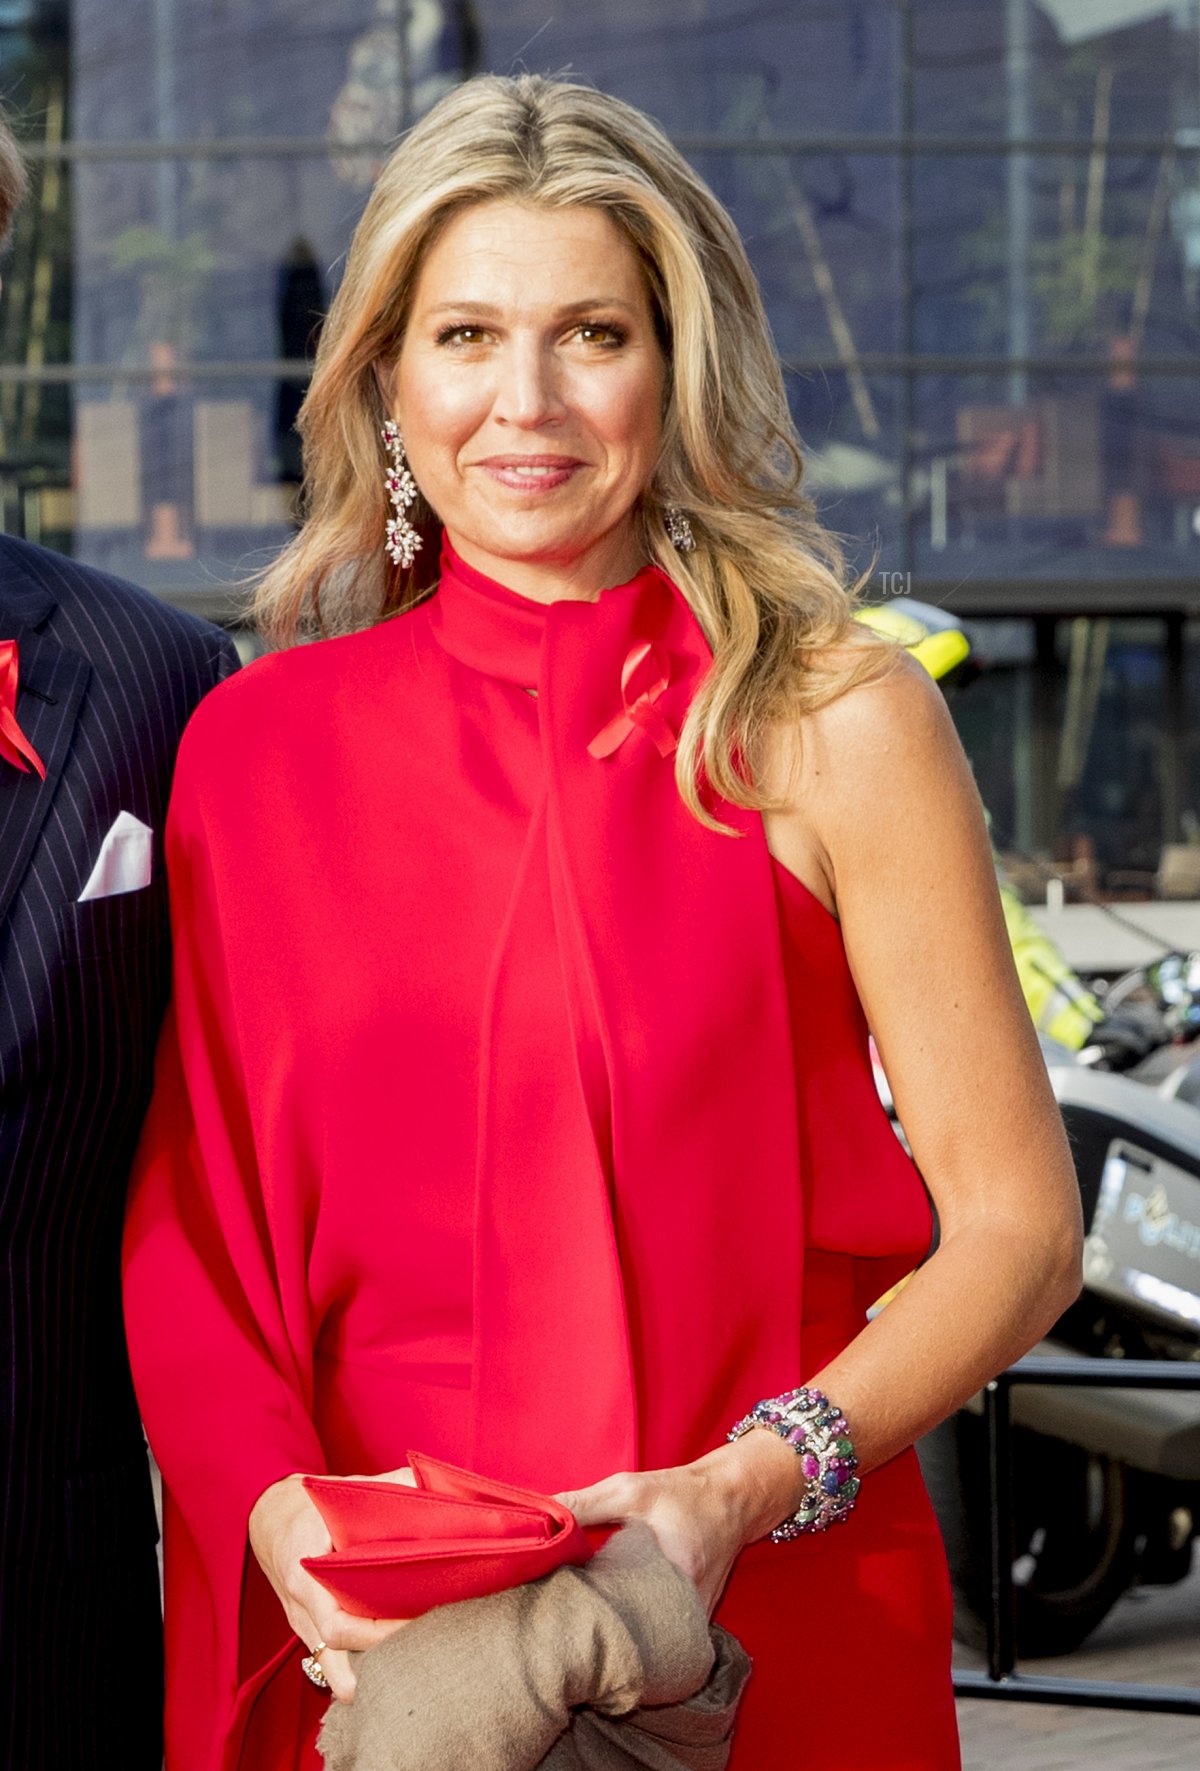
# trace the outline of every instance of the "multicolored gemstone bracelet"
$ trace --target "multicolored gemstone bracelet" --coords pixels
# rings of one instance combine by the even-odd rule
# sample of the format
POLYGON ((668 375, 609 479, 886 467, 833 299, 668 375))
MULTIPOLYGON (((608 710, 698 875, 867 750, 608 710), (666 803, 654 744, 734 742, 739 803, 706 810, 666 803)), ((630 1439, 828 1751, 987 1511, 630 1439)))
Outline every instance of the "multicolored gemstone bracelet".
POLYGON ((773 1542, 785 1542, 803 1534, 822 1531, 847 1519, 855 1503, 861 1483, 854 1473, 858 1462, 845 1416, 821 1391, 802 1387, 780 1396, 760 1401, 726 1436, 732 1442, 756 1426, 769 1428, 790 1444, 800 1457, 806 1488, 798 1510, 770 1533, 773 1542))

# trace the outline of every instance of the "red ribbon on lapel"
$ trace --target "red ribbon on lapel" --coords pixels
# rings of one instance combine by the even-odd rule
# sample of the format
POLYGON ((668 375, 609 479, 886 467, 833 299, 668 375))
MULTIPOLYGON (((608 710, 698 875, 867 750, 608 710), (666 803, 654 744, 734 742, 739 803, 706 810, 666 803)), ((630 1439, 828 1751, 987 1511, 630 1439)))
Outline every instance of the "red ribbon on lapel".
POLYGON ((15 713, 19 674, 17 642, 11 640, 0 641, 0 758, 28 773, 31 764, 44 781, 47 770, 38 754, 21 729, 15 713))
POLYGON ((636 726, 645 732, 664 759, 671 757, 677 748, 677 736, 654 704, 669 684, 669 674, 661 652, 652 641, 639 641, 628 651, 621 674, 622 711, 606 724, 587 746, 589 753, 596 759, 606 758, 618 749, 636 726), (635 687, 639 677, 645 686, 635 687))

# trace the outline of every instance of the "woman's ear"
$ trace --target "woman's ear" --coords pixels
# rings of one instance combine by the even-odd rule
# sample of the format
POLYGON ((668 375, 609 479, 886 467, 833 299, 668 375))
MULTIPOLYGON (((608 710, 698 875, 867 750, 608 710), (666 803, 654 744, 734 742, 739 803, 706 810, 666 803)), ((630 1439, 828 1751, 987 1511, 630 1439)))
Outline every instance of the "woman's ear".
POLYGON ((381 358, 376 360, 373 367, 376 381, 385 413, 389 416, 396 416, 394 411, 396 367, 395 363, 381 358))

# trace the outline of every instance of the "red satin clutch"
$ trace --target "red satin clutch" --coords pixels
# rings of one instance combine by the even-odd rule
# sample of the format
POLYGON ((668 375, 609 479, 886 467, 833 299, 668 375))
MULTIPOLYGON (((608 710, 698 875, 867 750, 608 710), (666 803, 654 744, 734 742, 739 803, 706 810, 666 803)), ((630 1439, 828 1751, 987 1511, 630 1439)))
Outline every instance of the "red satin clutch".
POLYGON ((571 1512, 549 1497, 479 1477, 421 1454, 408 1453, 417 1486, 372 1480, 339 1480, 307 1476, 303 1483, 331 1533, 333 1552, 301 1562, 351 1615, 380 1618, 411 1618, 444 1603, 492 1594, 540 1577, 564 1564, 583 1565, 593 1550, 571 1512))

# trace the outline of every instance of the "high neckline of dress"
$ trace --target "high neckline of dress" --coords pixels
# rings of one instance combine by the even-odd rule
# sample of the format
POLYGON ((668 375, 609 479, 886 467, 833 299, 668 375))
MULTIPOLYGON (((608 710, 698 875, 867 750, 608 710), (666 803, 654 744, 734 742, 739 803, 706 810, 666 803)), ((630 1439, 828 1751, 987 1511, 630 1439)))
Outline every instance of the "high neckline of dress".
POLYGON ((436 638, 448 653, 476 670, 525 689, 536 688, 545 632, 554 610, 594 610, 627 592, 635 592, 647 579, 658 575, 654 567, 644 567, 625 584, 604 590, 595 600, 566 598, 547 604, 519 593, 464 561, 443 533, 441 550, 439 587, 430 604, 430 616, 436 638))

